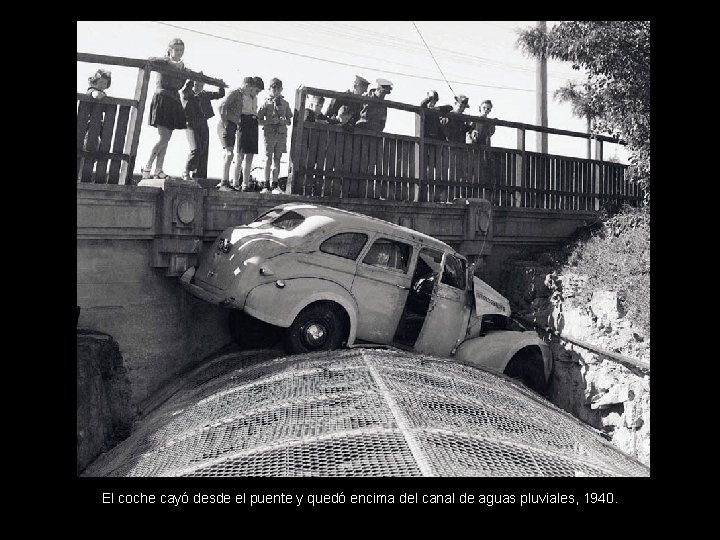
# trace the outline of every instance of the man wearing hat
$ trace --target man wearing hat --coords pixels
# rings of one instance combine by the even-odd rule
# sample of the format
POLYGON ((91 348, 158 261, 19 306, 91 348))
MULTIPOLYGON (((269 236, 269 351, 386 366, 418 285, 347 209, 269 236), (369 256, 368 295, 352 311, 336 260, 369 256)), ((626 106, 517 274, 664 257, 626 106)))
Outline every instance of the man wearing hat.
POLYGON ((386 123, 387 115, 387 107, 379 102, 385 99, 385 96, 391 93, 392 89, 392 84, 389 80, 383 79, 377 79, 377 86, 374 91, 373 100, 364 104, 360 114, 360 120, 356 123, 356 127, 376 131, 383 131, 386 123))
MULTIPOLYGON (((362 107, 361 103, 347 101, 340 98, 333 98, 329 103, 325 115, 331 123, 353 125, 359 120, 362 107), (343 114, 340 114, 343 107, 343 114)), ((356 75, 352 90, 347 90, 347 93, 359 96, 365 94, 370 83, 365 78, 356 75)))
MULTIPOLYGON (((466 134, 473 129, 473 125, 455 116, 451 116, 442 119, 441 123, 444 127, 443 131, 448 142, 461 143, 466 143, 466 134)), ((458 114, 462 114, 469 106, 469 98, 463 94, 455 96, 455 104, 452 111, 458 114)))
POLYGON ((292 111, 288 103, 281 94, 283 88, 281 79, 272 78, 269 84, 270 94, 258 111, 258 123, 263 126, 264 140, 266 158, 265 171, 265 186, 261 193, 271 192, 277 193, 281 157, 283 153, 287 152, 287 126, 291 124, 292 111), (272 166, 272 185, 270 182, 271 164, 272 166))

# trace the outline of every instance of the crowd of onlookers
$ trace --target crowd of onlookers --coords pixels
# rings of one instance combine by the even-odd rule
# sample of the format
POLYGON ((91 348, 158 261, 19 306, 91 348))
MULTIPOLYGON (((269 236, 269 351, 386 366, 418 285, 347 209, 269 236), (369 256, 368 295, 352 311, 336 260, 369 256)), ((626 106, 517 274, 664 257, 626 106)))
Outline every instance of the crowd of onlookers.
MULTIPOLYGON (((265 89, 263 79, 257 76, 244 78, 241 86, 226 92, 221 84, 216 92, 204 90, 204 82, 188 79, 182 59, 185 47, 181 39, 172 39, 165 56, 150 58, 154 62, 178 68, 157 73, 157 84, 149 109, 149 124, 158 129, 158 139, 141 171, 142 178, 168 178, 162 167, 173 130, 185 130, 190 149, 182 176, 184 180, 207 177, 209 138, 208 120, 215 116, 211 102, 219 99, 217 132, 223 148, 223 164, 221 180, 217 187, 221 191, 255 191, 258 187, 251 177, 253 158, 258 153, 259 127, 263 127, 264 149, 266 160, 261 192, 282 193, 278 185, 281 157, 287 150, 288 126, 292 124, 293 112, 282 93, 283 85, 279 78, 269 80, 268 97, 259 105, 257 95, 265 89), (231 176, 231 165, 234 160, 236 164, 231 176)), ((373 99, 364 102, 340 97, 330 99, 324 112, 325 97, 307 95, 303 118, 305 122, 324 123, 383 132, 387 119, 387 106, 381 102, 392 92, 393 82, 379 78, 372 89, 367 79, 356 75, 352 89, 346 93, 373 99)), ((454 105, 438 105, 439 97, 437 91, 430 91, 419 105, 425 109, 423 135, 427 138, 451 142, 489 145, 495 129, 492 122, 468 122, 459 116, 469 107, 468 96, 454 95, 454 105)), ((88 94, 97 99, 103 99, 111 82, 111 73, 100 68, 89 80, 88 94)), ((491 100, 484 100, 479 107, 481 117, 487 117, 492 109, 491 100)))

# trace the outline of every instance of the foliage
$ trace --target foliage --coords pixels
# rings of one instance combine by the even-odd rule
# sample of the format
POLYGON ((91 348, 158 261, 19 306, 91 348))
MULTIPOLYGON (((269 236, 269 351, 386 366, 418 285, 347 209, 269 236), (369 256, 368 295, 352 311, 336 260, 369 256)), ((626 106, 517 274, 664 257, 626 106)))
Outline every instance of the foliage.
POLYGON ((577 83, 569 80, 565 85, 557 89, 553 97, 560 102, 567 102, 571 104, 572 110, 574 115, 580 118, 596 118, 600 113, 594 109, 590 101, 587 88, 583 88, 577 83))
POLYGON ((582 303, 588 302, 594 290, 607 290, 616 291, 628 318, 648 336, 650 329, 650 213, 648 208, 639 209, 626 207, 621 212, 603 220, 602 225, 589 236, 576 242, 570 249, 566 264, 572 271, 589 277, 578 299, 582 303))
POLYGON ((572 63, 574 69, 584 69, 588 78, 583 85, 589 109, 597 114, 594 129, 595 133, 608 133, 625 141, 631 154, 631 174, 649 193, 650 166, 650 21, 570 21, 561 23, 546 31, 535 28, 520 30, 517 45, 526 53, 535 57, 544 56, 572 63))

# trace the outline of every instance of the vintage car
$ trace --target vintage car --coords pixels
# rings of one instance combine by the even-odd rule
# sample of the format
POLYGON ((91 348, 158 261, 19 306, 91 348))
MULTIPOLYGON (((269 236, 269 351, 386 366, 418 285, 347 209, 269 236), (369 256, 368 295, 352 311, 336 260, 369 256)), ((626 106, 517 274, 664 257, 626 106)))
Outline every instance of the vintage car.
POLYGON ((534 332, 509 330, 510 302, 473 274, 466 259, 445 243, 417 231, 357 213, 314 204, 290 203, 274 207, 249 224, 227 228, 203 255, 197 268, 193 266, 182 275, 181 284, 198 298, 231 310, 230 331, 236 341, 248 346, 259 345, 258 338, 280 335, 291 354, 327 350, 364 343, 382 344, 479 365, 519 379, 538 392, 544 393, 552 368, 552 351, 534 332))

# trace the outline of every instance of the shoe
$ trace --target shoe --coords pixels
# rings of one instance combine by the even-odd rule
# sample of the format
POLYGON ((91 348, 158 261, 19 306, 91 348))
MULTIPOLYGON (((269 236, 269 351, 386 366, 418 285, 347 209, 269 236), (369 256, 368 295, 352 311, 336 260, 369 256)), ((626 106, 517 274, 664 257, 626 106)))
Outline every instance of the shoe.
POLYGON ((182 180, 185 181, 191 181, 190 175, 189 172, 185 171, 182 174, 182 180))
POLYGON ((141 175, 142 179, 149 179, 152 177, 150 169, 146 170, 142 168, 141 169, 141 175))
POLYGON ((218 190, 221 191, 225 192, 234 191, 231 185, 227 183, 222 183, 218 185, 218 190))
POLYGON ((215 186, 217 188, 219 188, 223 186, 228 186, 230 185, 229 182, 220 180, 222 181, 215 186))
POLYGON ((242 191, 241 187, 238 185, 231 185, 231 187, 234 191, 238 191, 238 192, 242 191))
POLYGON ((273 194, 284 194, 284 191, 279 188, 280 187, 276 187, 270 192, 273 194))
POLYGON ((243 192, 253 192, 256 190, 251 186, 243 186, 241 190, 243 192))
POLYGON ((261 194, 266 193, 270 193, 270 191, 268 187, 263 187, 260 191, 261 194))
POLYGON ((160 172, 154 174, 153 177, 153 178, 158 179, 166 179, 171 177, 162 171, 158 171, 160 172))

